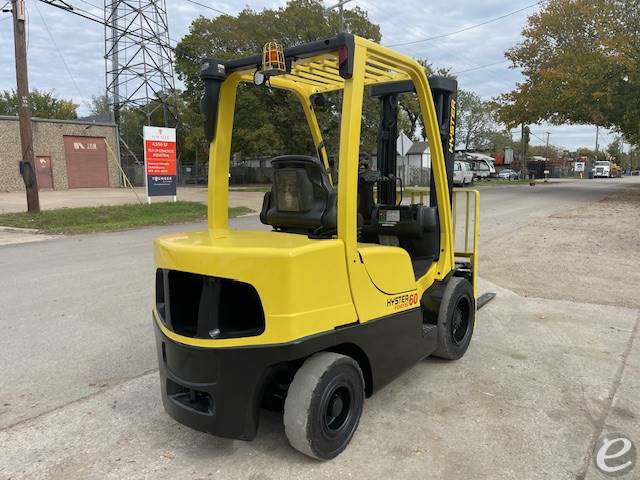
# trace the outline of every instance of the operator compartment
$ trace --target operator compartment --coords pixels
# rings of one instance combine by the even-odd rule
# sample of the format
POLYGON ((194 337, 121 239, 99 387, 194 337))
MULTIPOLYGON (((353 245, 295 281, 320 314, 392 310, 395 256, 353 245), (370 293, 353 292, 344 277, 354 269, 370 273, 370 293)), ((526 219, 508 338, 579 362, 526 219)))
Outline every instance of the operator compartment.
POLYGON ((437 260, 440 248, 440 233, 437 207, 432 207, 421 205, 374 205, 369 223, 362 226, 362 238, 377 243, 399 247, 406 251, 416 279, 425 274, 433 262, 437 260))
POLYGON ((357 320, 350 293, 345 263, 343 241, 336 239, 313 239, 308 236, 282 232, 235 230, 219 231, 199 231, 169 235, 158 238, 155 243, 156 279, 155 314, 164 327, 178 336, 213 341, 223 347, 226 343, 287 342, 357 320), (324 280, 320 272, 332 272, 330 281, 324 280))

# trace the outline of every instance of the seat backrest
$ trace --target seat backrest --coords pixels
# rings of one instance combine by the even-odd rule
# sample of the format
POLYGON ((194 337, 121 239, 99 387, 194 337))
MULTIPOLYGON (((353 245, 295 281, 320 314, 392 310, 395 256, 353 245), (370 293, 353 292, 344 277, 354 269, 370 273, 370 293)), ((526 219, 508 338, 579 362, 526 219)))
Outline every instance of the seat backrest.
POLYGON ((274 158, 271 162, 273 169, 273 181, 271 191, 265 194, 260 218, 262 223, 272 226, 277 229, 285 231, 311 233, 318 231, 329 232, 335 230, 337 225, 336 202, 336 194, 329 180, 327 171, 318 159, 307 156, 288 155, 274 158))

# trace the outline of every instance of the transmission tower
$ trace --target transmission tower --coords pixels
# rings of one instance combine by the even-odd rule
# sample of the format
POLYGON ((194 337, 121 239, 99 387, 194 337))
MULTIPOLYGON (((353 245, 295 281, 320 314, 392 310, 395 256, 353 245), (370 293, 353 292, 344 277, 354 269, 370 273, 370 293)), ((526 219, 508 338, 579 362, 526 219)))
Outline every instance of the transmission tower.
MULTIPOLYGON (((127 139, 128 132, 136 129, 123 125, 124 119, 123 111, 128 110, 144 114, 144 124, 151 124, 154 113, 162 109, 161 123, 166 127, 176 126, 177 118, 174 75, 165 0, 105 0, 105 48, 107 101, 114 114, 114 120, 120 127, 120 131, 124 141, 135 144, 140 142, 127 139)), ((155 123, 160 122, 155 114, 155 123)), ((142 131, 142 125, 137 132, 142 131)))

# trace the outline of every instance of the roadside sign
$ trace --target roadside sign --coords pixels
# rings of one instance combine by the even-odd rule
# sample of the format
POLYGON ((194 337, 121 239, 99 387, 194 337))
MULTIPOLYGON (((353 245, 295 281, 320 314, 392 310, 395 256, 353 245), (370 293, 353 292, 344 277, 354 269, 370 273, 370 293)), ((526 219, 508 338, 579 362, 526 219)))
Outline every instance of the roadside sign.
POLYGON ((574 167, 575 172, 584 172, 585 170, 585 163, 583 162, 575 162, 574 167))
POLYGON ((509 165, 513 163, 514 155, 513 149, 509 147, 506 147, 504 151, 504 163, 505 165, 509 165))
POLYGON ((408 151, 411 147, 413 143, 409 137, 403 132, 401 132, 397 139, 397 153, 403 157, 405 156, 408 151))
POLYGON ((147 199, 150 204, 152 196, 173 196, 176 202, 177 186, 176 143, 176 132, 174 128, 144 126, 143 132, 144 146, 144 153, 147 199))

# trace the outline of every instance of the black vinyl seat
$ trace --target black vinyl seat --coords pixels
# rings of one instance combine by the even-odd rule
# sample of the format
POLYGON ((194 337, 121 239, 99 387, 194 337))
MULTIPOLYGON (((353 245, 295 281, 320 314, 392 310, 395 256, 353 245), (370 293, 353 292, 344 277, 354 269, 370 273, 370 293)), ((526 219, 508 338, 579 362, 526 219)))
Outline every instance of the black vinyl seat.
POLYGON ((287 155, 274 158, 271 162, 273 169, 273 181, 271 191, 266 193, 263 202, 260 218, 261 222, 282 231, 320 235, 334 233, 337 227, 337 216, 336 193, 329 180, 328 173, 319 159, 308 156, 287 155))

